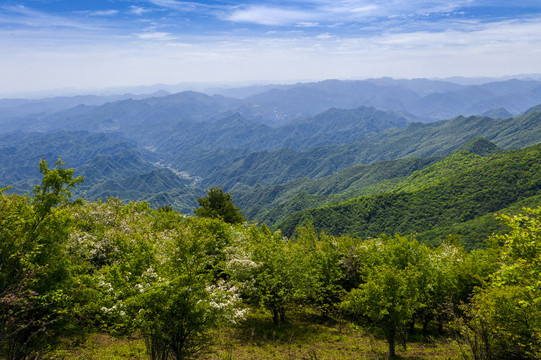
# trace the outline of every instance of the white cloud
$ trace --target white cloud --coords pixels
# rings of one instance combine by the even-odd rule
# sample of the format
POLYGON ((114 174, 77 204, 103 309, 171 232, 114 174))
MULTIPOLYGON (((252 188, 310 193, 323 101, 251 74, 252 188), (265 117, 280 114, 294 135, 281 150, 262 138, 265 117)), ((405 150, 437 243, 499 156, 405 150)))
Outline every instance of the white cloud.
POLYGON ((134 6, 130 6, 130 13, 137 15, 141 15, 143 14, 151 11, 150 9, 142 8, 144 7, 134 6))
POLYGON ((90 12, 91 15, 96 16, 110 16, 118 14, 119 11, 117 10, 99 10, 101 11, 96 11, 90 12))
POLYGON ((146 33, 141 33, 137 35, 139 39, 148 40, 169 40, 173 39, 172 34, 165 32, 144 32, 146 33))
POLYGON ((158 6, 179 11, 194 11, 199 8, 207 6, 199 3, 182 1, 172 0, 147 0, 151 3, 158 6))
MULTIPOLYGON (((262 4, 233 7, 229 8, 229 13, 222 18, 231 22, 249 23, 272 26, 285 26, 289 25, 304 26, 321 26, 321 23, 329 24, 341 22, 369 21, 379 17, 390 18, 406 18, 410 16, 428 16, 436 14, 440 15, 450 13, 464 6, 472 5, 473 0, 457 0, 453 1, 433 0, 394 0, 384 1, 362 0, 337 0, 333 1, 310 0, 296 2, 296 8, 286 4, 279 4, 266 5, 262 4)), ((154 0, 158 1, 173 1, 171 0, 154 0)))
POLYGON ((51 15, 46 13, 34 10, 21 5, 15 6, 0 6, 4 11, 5 14, 0 14, 0 24, 15 24, 22 25, 33 28, 37 28, 44 27, 48 28, 53 27, 66 27, 82 29, 91 29, 95 27, 86 24, 86 23, 69 18, 51 15))
POLYGON ((314 14, 309 11, 272 7, 258 5, 235 10, 230 14, 225 17, 225 19, 233 22, 250 23, 264 25, 279 26, 295 24, 306 22, 314 18, 314 14))
POLYGON ((296 25, 295 23, 295 27, 308 27, 306 28, 313 27, 318 27, 322 26, 317 22, 313 22, 304 21, 300 22, 299 21, 296 25))
POLYGON ((316 36, 317 39, 326 40, 327 40, 335 37, 333 36, 328 33, 324 33, 316 36))

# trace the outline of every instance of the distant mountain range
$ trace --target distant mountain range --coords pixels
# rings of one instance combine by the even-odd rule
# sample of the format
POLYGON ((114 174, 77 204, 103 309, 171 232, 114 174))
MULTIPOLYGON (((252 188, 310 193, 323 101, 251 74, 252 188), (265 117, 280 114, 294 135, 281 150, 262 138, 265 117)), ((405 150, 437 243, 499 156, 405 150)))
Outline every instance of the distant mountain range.
MULTIPOLYGON (((468 178, 473 190, 476 185, 470 174, 475 171, 486 172, 494 185, 506 170, 504 162, 520 162, 509 149, 523 149, 539 143, 541 138, 541 81, 513 79, 476 85, 422 79, 402 80, 384 78, 359 81, 329 81, 221 90, 215 89, 214 94, 186 91, 174 94, 162 92, 151 95, 87 96, 53 98, 37 100, 0 99, 0 187, 12 185, 12 192, 29 193, 40 177, 37 164, 42 157, 52 164, 60 157, 86 181, 76 189, 75 195, 91 199, 103 199, 114 195, 126 201, 147 201, 153 206, 171 206, 189 215, 208 187, 219 186, 231 193, 247 218, 282 228, 286 234, 304 221, 313 220, 317 228, 330 232, 366 236, 378 231, 421 231, 416 227, 369 226, 364 231, 356 225, 338 224, 362 210, 350 204, 368 204, 371 209, 384 198, 392 202, 397 191, 410 191, 399 199, 436 196, 442 191, 436 184, 448 183, 446 190, 467 197, 451 185, 459 182, 456 173, 468 178), (410 186, 417 174, 425 174, 424 188, 410 186), (454 175, 445 169, 451 160, 454 175)), ((512 196, 503 190, 494 196, 493 207, 474 206, 476 189, 464 204, 473 206, 467 217, 455 218, 442 210, 445 218, 455 224, 475 221, 490 212, 516 205, 521 201, 536 203, 537 182, 532 187, 520 187, 512 196)), ((426 231, 437 231, 436 238, 451 228, 449 223, 434 223, 426 231)), ((527 182, 522 176, 536 176, 537 167, 508 176, 527 182)), ((538 147, 523 151, 524 157, 536 157, 538 147)), ((374 209, 375 213, 387 216, 383 210, 374 209)), ((464 229, 455 228, 454 233, 465 233, 464 229)), ((470 234, 466 241, 476 242, 470 234)), ((479 195, 479 203, 488 201, 479 195)), ((414 206, 407 199, 404 206, 414 206)), ((420 201, 419 206, 431 206, 420 201)), ((452 206, 445 202, 437 206, 452 206)))
MULTIPOLYGON (((485 83, 480 85, 465 85, 444 81, 422 79, 402 80, 383 78, 377 79, 350 81, 328 80, 319 82, 290 85, 271 85, 233 89, 214 89, 212 96, 187 90, 173 95, 161 90, 148 95, 134 95, 57 97, 36 100, 20 99, 0 99, 0 119, 32 115, 31 119, 47 117, 46 121, 39 124, 49 129, 52 121, 55 125, 69 117, 87 114, 102 122, 111 121, 118 126, 122 125, 123 116, 133 116, 135 111, 146 117, 160 109, 153 117, 163 119, 206 121, 221 118, 237 112, 247 119, 254 120, 273 126, 304 117, 313 116, 330 108, 352 109, 360 106, 373 107, 381 110, 407 113, 425 122, 460 116, 479 115, 494 109, 504 109, 512 115, 516 115, 539 103, 541 94, 541 81, 512 79, 485 83), (73 108, 78 105, 86 106, 66 113, 48 117, 52 113, 73 108)), ((3 131, 13 131, 4 127, 3 131)))

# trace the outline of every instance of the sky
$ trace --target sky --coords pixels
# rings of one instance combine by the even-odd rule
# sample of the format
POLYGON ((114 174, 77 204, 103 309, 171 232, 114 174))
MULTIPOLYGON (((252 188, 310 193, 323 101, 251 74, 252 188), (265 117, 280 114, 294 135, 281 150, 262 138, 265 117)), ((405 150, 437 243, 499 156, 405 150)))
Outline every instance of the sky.
POLYGON ((541 0, 378 0, 219 1, 141 0, 0 0, 0 94, 70 88, 83 89, 157 84, 200 83, 282 83, 331 79, 359 79, 389 76, 395 78, 442 78, 456 76, 495 77, 518 74, 541 74, 541 0))

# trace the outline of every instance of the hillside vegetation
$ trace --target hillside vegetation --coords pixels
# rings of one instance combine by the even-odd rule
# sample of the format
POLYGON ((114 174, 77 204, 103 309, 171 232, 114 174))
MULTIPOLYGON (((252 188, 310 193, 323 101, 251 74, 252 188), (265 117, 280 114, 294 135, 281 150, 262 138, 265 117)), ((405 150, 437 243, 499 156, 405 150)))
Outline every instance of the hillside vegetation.
POLYGON ((77 99, 0 100, 0 359, 88 359, 119 358, 164 360, 175 359, 262 359, 267 358, 318 359, 404 358, 415 359, 541 359, 541 108, 541 82, 512 80, 472 86, 423 79, 395 80, 385 78, 351 82, 334 80, 312 83, 215 90, 215 94, 187 92, 149 96, 87 97, 77 99))
MULTIPOLYGON (((0 102, 0 158, 3 166, 0 172, 0 186, 13 185, 12 192, 28 193, 40 180, 34 164, 43 157, 50 163, 61 157, 87 180, 75 191, 75 195, 90 200, 105 199, 112 194, 126 201, 137 200, 149 201, 153 207, 170 206, 189 215, 196 204, 195 198, 209 188, 217 186, 233 193, 250 219, 271 224, 282 221, 284 213, 344 201, 359 196, 381 192, 383 184, 356 184, 349 195, 338 188, 331 190, 335 198, 319 197, 328 193, 299 186, 302 178, 317 180, 346 170, 334 179, 346 187, 349 168, 363 164, 386 167, 375 163, 412 157, 423 159, 447 156, 478 135, 504 150, 534 145, 541 136, 540 113, 534 105, 539 104, 540 82, 515 80, 472 86, 420 79, 412 80, 373 79, 364 81, 329 81, 293 85, 238 89, 247 96, 241 99, 216 94, 210 95, 189 91, 173 94, 122 98, 80 98, 81 105, 67 109, 76 99, 8 100, 0 102), (295 197, 305 203, 297 208, 286 201, 295 197), (460 115, 485 113, 495 116, 459 116, 447 120, 442 117, 460 115), (258 197, 264 191, 269 202, 263 204, 258 197), (284 185, 284 191, 260 187, 284 185), (506 111, 515 117, 500 117, 506 111), (279 206, 290 206, 279 212, 279 206)), ((391 165, 398 176, 405 176, 422 167, 406 165, 403 171, 391 165)), ((381 179, 393 183, 394 177, 382 174, 381 179)), ((354 179, 357 170, 351 170, 354 179)))
MULTIPOLYGON (((407 358, 455 358, 461 355, 481 359, 507 358, 536 359, 541 355, 541 290, 539 286, 541 246, 541 209, 523 209, 517 215, 500 215, 505 231, 489 238, 490 247, 469 252, 451 240, 434 249, 418 241, 415 236, 380 235, 367 238, 336 236, 315 230, 312 226, 299 227, 287 238, 263 225, 226 223, 217 216, 187 217, 169 208, 153 209, 140 201, 124 204, 113 197, 104 202, 70 201, 70 194, 83 181, 58 161, 52 169, 45 160, 40 161, 41 183, 34 188, 32 198, 0 191, 0 356, 10 359, 75 357, 88 351, 81 345, 102 338, 119 338, 118 343, 136 342, 125 357, 160 359, 212 358, 218 352, 230 357, 236 354, 266 358, 276 356, 277 343, 293 358, 385 356, 407 358), (340 345, 339 350, 322 338, 327 335, 340 345), (376 338, 367 341, 368 333, 376 338), (267 346, 270 337, 275 345, 267 346)), ((432 174, 448 172, 449 165, 459 169, 463 163, 476 164, 475 171, 465 170, 453 178, 461 189, 468 190, 471 176, 494 186, 488 165, 510 177, 526 173, 534 175, 531 182, 518 181, 516 189, 538 190, 539 145, 531 148, 482 157, 460 152, 413 174, 403 188, 412 191, 366 198, 386 200, 387 195, 411 202, 407 195, 435 189, 425 181, 432 174), (507 157, 510 170, 502 172, 507 157)), ((112 354, 103 341, 92 351, 103 357, 119 356, 119 347, 112 354)), ((449 200, 453 184, 443 178, 439 185, 444 199, 449 200)), ((229 203, 231 198, 219 190, 221 200, 229 203)), ((212 203, 209 190, 202 206, 212 203)), ((456 203, 471 201, 468 197, 457 197, 456 203)))
POLYGON ((411 156, 419 157, 444 156, 456 150, 476 136, 480 136, 505 149, 521 148, 536 144, 541 137, 541 112, 536 111, 516 118, 494 119, 483 117, 460 117, 428 124, 414 123, 400 129, 394 128, 362 139, 354 143, 312 148, 305 151, 295 151, 291 149, 282 149, 274 151, 265 151, 252 153, 242 159, 225 164, 206 175, 202 185, 209 186, 221 185, 230 190, 234 190, 237 183, 252 186, 257 184, 264 185, 280 184, 300 177, 319 178, 357 164, 367 164, 379 161, 396 159, 411 156))
MULTIPOLYGON (((541 190, 541 144, 521 150, 507 151, 484 157, 465 152, 458 152, 401 180, 380 194, 356 198, 343 203, 293 213, 277 226, 287 235, 291 235, 297 226, 311 222, 317 229, 331 234, 367 237, 387 233, 418 234, 419 238, 436 244, 459 227, 459 223, 465 223, 479 217, 497 212, 514 204, 531 198, 535 205, 541 190)), ((460 230, 456 233, 464 236, 463 241, 470 246, 479 243, 494 230, 493 225, 474 233, 463 234, 460 230)))

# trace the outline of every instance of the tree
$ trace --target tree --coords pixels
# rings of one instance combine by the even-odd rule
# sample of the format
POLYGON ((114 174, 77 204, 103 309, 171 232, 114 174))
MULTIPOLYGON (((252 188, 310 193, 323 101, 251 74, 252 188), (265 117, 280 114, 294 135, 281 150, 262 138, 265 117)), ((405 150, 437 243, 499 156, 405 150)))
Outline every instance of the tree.
POLYGON ((70 195, 69 189, 83 180, 79 178, 73 178, 73 169, 64 169, 61 160, 55 163, 55 169, 49 169, 47 161, 40 160, 40 171, 43 175, 42 183, 34 188, 34 196, 33 200, 17 195, 5 195, 0 192, 0 355, 8 359, 19 359, 39 356, 57 339, 60 334, 68 332, 71 327, 67 320, 73 314, 66 310, 72 300, 69 295, 71 290, 70 283, 72 279, 70 258, 65 246, 69 233, 70 220, 64 210, 70 195))
POLYGON ((195 214, 200 217, 216 218, 221 219, 225 222, 232 224, 237 224, 245 222, 245 218, 242 216, 242 212, 233 203, 231 194, 224 192, 222 188, 216 187, 212 187, 206 191, 207 196, 202 198, 197 199, 200 207, 194 210, 195 214))
POLYGON ((467 318, 462 327, 462 332, 472 351, 474 358, 479 359, 496 359, 505 358, 528 359, 540 359, 541 353, 541 208, 535 209, 525 209, 524 213, 511 216, 503 215, 499 218, 512 229, 508 234, 494 236, 495 240, 504 244, 501 259, 501 268, 492 275, 490 283, 473 297, 473 304, 466 309, 467 318))
POLYGON ((397 235, 393 237, 383 236, 377 239, 368 239, 358 244, 344 260, 346 274, 354 288, 346 295, 341 305, 342 309, 353 316, 358 320, 380 327, 388 342, 390 358, 395 356, 395 345, 397 337, 406 324, 411 324, 414 316, 427 303, 424 294, 430 286, 430 273, 428 249, 416 240, 397 235))
POLYGON ((84 181, 82 177, 73 178, 74 169, 64 169, 64 163, 60 158, 55 163, 53 169, 49 169, 47 161, 43 159, 39 161, 40 172, 43 176, 41 184, 36 186, 33 190, 34 197, 32 203, 38 217, 38 221, 41 221, 44 217, 50 213, 52 208, 59 205, 64 204, 68 201, 71 196, 70 188, 74 188, 78 184, 84 181))
POLYGON ((323 233, 317 234, 311 223, 305 227, 300 227, 296 230, 297 236, 294 240, 297 245, 298 262, 305 262, 306 264, 302 270, 305 280, 305 288, 304 292, 307 297, 307 301, 317 309, 325 316, 332 317, 338 309, 338 306, 346 292, 343 287, 345 278, 344 270, 342 266, 345 251, 344 248, 350 248, 346 245, 349 241, 348 237, 338 238, 323 233))
POLYGON ((283 238, 280 232, 272 232, 263 224, 260 229, 253 225, 248 230, 248 236, 235 248, 231 247, 227 267, 228 274, 241 290, 243 297, 252 304, 263 308, 271 312, 275 326, 285 321, 286 312, 292 304, 304 302, 315 287, 315 278, 314 273, 316 269, 312 267, 303 245, 283 238))
POLYGON ((216 266, 216 255, 211 250, 218 248, 220 235, 214 233, 216 220, 193 219, 188 220, 190 227, 173 229, 169 232, 170 241, 162 243, 164 258, 162 262, 156 262, 155 276, 148 288, 142 287, 140 293, 130 300, 138 310, 136 317, 141 332, 146 341, 148 351, 153 360, 182 359, 194 358, 209 351, 209 345, 212 340, 211 330, 226 322, 235 322, 244 317, 244 311, 238 307, 240 300, 234 287, 221 280, 216 280, 215 272, 219 271, 216 266))
POLYGON ((389 356, 392 359, 395 355, 395 345, 398 332, 400 328, 410 321, 413 315, 419 306, 419 295, 418 290, 414 284, 417 282, 417 274, 411 269, 404 270, 384 264, 376 267, 372 269, 366 283, 348 293, 342 305, 345 310, 357 315, 367 317, 381 328, 388 342, 389 356))
POLYGON ((231 226, 218 219, 185 217, 175 211, 153 210, 147 203, 131 203, 123 206, 119 199, 111 198, 104 203, 86 202, 73 212, 74 223, 70 238, 71 253, 76 257, 85 261, 85 272, 78 280, 88 286, 87 293, 95 299, 82 308, 83 316, 102 331, 117 335, 127 335, 135 333, 145 339, 149 356, 155 360, 194 358, 208 351, 213 328, 225 322, 235 322, 242 318, 244 311, 237 306, 241 303, 234 287, 230 286, 220 276, 223 272, 224 248, 228 246, 235 231, 231 226))

